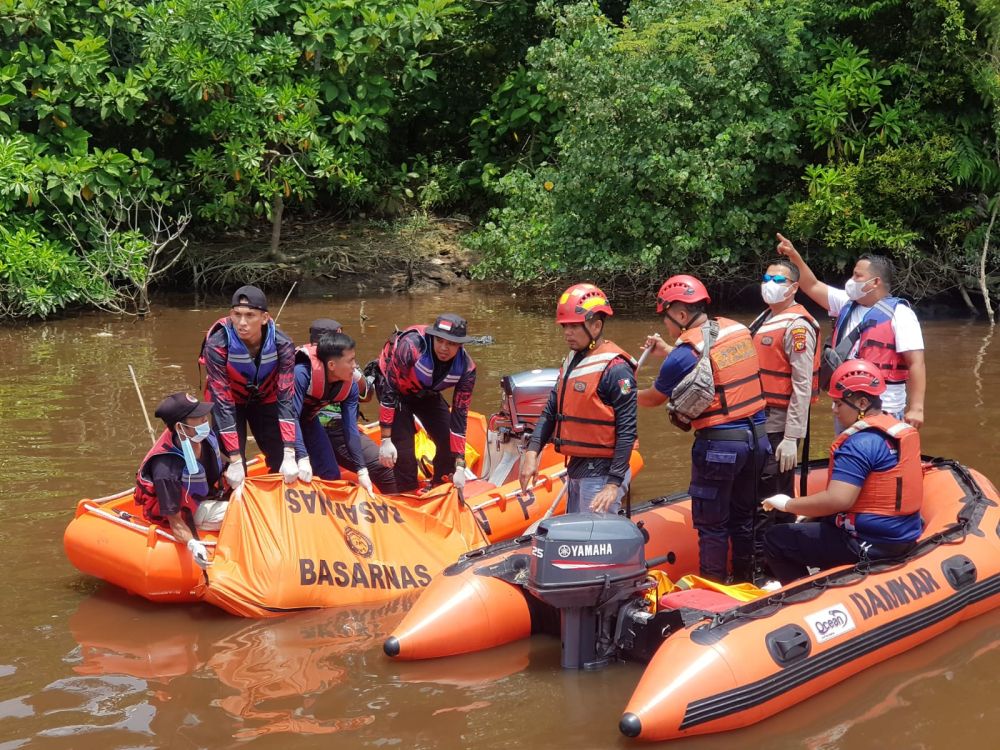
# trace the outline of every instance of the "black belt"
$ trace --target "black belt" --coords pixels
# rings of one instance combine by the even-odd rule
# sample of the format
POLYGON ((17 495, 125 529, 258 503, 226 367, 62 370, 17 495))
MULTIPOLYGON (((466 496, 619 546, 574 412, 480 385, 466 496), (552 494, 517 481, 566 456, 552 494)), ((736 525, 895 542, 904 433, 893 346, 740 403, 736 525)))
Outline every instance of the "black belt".
POLYGON ((754 423, 746 427, 732 428, 706 428, 695 431, 695 439, 701 439, 722 440, 747 441, 748 433, 752 431, 753 435, 758 438, 766 437, 765 423, 758 424, 754 423))

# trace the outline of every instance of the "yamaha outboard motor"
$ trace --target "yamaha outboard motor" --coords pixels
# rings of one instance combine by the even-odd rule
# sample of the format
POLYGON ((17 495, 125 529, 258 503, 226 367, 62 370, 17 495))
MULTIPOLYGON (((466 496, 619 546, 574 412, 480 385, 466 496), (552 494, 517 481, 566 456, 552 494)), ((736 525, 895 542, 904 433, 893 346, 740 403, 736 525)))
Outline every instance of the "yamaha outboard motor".
POLYGON ((540 524, 532 543, 530 569, 525 588, 538 599, 560 611, 563 668, 593 669, 605 666, 615 650, 615 635, 612 631, 620 609, 626 601, 641 595, 654 585, 648 577, 644 551, 645 538, 642 531, 630 520, 620 516, 592 513, 578 513, 549 519, 540 524))

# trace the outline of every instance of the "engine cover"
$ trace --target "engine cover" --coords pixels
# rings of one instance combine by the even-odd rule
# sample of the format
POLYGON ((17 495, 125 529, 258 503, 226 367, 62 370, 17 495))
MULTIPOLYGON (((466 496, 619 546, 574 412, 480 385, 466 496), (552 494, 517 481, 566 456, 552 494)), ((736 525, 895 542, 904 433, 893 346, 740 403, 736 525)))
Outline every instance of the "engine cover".
POLYGON ((510 417, 514 430, 519 432, 534 427, 544 408, 548 398, 558 379, 558 369, 548 368, 528 371, 501 377, 502 409, 510 417))
POLYGON ((643 581, 647 574, 644 552, 644 538, 640 529, 630 520, 621 516, 592 513, 576 513, 546 520, 540 524, 532 542, 531 561, 526 587, 532 594, 548 604, 558 607, 585 607, 613 599, 623 590, 634 591, 637 581, 643 581))

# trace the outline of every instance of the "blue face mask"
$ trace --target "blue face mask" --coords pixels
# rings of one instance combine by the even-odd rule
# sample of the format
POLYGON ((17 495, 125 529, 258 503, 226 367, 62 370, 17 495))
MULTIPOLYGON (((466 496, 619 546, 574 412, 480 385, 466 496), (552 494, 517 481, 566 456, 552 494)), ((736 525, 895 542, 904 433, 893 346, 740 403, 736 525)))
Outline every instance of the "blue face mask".
POLYGON ((194 475, 200 472, 200 467, 195 456, 191 440, 182 437, 180 441, 180 445, 188 475, 194 475))
POLYGON ((210 425, 207 421, 194 427, 194 435, 190 437, 191 442, 198 443, 207 438, 211 430, 210 425))

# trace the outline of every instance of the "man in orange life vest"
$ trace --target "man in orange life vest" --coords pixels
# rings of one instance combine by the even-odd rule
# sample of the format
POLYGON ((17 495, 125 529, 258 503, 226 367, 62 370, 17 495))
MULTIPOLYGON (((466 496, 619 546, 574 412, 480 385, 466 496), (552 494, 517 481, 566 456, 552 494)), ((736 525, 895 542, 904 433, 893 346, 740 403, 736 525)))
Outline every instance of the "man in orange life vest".
POLYGON ((762 485, 762 495, 793 494, 794 469, 797 462, 798 442, 806 436, 810 405, 817 400, 819 367, 819 324, 807 310, 795 300, 799 276, 798 269, 785 257, 769 264, 763 277, 761 295, 768 308, 749 325, 759 361, 763 394, 766 404, 766 430, 773 455, 765 469, 762 485))
POLYGON ((382 465, 395 469, 397 492, 409 492, 417 488, 418 482, 414 440, 415 430, 414 416, 418 418, 436 446, 432 481, 437 484, 450 474, 455 487, 462 489, 465 484, 465 450, 468 410, 476 380, 476 365, 462 345, 472 340, 467 334, 467 322, 458 315, 447 313, 438 316, 433 326, 417 325, 392 335, 384 346, 379 359, 381 376, 379 388, 381 440, 379 456, 382 465), (441 394, 443 390, 455 388, 451 410, 441 394))
POLYGON ((213 405, 209 402, 200 402, 189 394, 181 392, 165 397, 156 408, 155 416, 163 420, 166 428, 151 450, 147 453, 137 472, 135 497, 147 520, 156 523, 167 523, 176 539, 187 546, 197 564, 203 568, 209 565, 207 550, 192 532, 197 528, 212 530, 219 528, 227 503, 208 499, 221 492, 222 462, 215 436, 211 432, 209 416, 213 405))
POLYGON ((354 377, 356 369, 356 345, 353 339, 342 332, 321 335, 317 342, 301 347, 296 351, 295 380, 295 409, 299 417, 296 438, 296 453, 307 452, 316 475, 325 480, 340 479, 340 470, 330 441, 319 417, 321 410, 331 404, 338 404, 349 418, 339 421, 348 450, 357 466, 358 482, 369 494, 374 491, 368 470, 364 467, 357 425, 358 387, 354 377))
POLYGON ((233 295, 230 315, 213 324, 203 345, 202 358, 206 367, 206 397, 213 402, 213 416, 223 452, 229 462, 225 473, 229 483, 235 490, 245 478, 244 456, 248 423, 265 457, 271 472, 281 472, 286 483, 312 480, 308 456, 303 453, 296 462, 296 414, 294 408, 294 369, 295 347, 291 340, 276 328, 268 313, 267 301, 262 291, 255 286, 243 286, 233 295))
POLYGON ((725 582, 731 542, 734 581, 749 581, 753 578, 754 558, 753 521, 758 499, 759 478, 770 451, 765 431, 765 404, 761 391, 758 360, 748 328, 730 319, 708 317, 705 306, 712 301, 703 284, 693 276, 679 275, 667 279, 658 292, 656 309, 675 344, 671 346, 658 336, 647 337, 646 346, 666 358, 653 386, 638 392, 639 406, 656 407, 670 399, 671 421, 684 429, 686 419, 695 430, 690 489, 693 522, 698 532, 700 572, 703 577, 725 582), (699 368, 706 335, 716 339, 710 343, 708 360, 712 383, 697 409, 683 405, 689 400, 691 376, 699 368), (699 412, 683 415, 681 408, 699 412))
MULTIPOLYGON (((844 351, 841 359, 858 358, 872 362, 880 369, 886 388, 882 399, 883 411, 920 429, 923 425, 926 376, 923 339, 919 323, 908 302, 891 294, 894 271, 890 259, 881 256, 864 255, 855 263, 852 276, 841 290, 819 281, 792 243, 778 233, 778 253, 787 257, 796 265, 801 275, 799 288, 836 318, 831 345, 844 351)), ((841 426, 835 423, 838 432, 841 426)))
POLYGON ((567 474, 567 512, 617 513, 630 479, 629 460, 637 438, 635 360, 617 345, 603 338, 605 322, 614 313, 603 291, 591 284, 576 284, 565 291, 557 305, 556 318, 570 351, 563 362, 555 388, 551 392, 522 459, 519 478, 523 490, 531 489, 537 478, 539 452, 551 440, 556 451, 568 457, 567 474))
POLYGON ((764 499, 763 507, 817 519, 810 522, 777 525, 766 531, 764 548, 770 568, 783 584, 807 575, 809 567, 827 568, 861 561, 895 557, 906 553, 922 533, 921 509, 923 488, 919 434, 915 428, 884 413, 880 398, 886 388, 881 371, 865 360, 848 360, 833 373, 829 394, 833 399, 833 410, 842 424, 849 425, 832 443, 828 485, 823 491, 803 497, 790 498, 786 493, 764 499))

